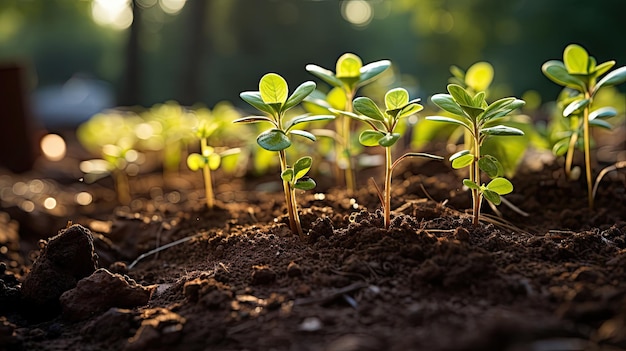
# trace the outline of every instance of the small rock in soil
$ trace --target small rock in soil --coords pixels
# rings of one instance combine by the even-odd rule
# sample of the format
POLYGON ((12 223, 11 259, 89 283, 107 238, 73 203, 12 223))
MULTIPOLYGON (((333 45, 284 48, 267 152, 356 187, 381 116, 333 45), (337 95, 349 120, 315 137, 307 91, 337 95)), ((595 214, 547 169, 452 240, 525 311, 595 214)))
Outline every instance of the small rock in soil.
POLYGON ((129 338, 124 351, 162 350, 168 350, 170 345, 174 345, 181 338, 186 319, 175 313, 165 308, 157 308, 144 311, 141 316, 142 320, 141 325, 133 337, 129 338))
POLYGON ((287 268, 287 275, 290 277, 298 277, 302 275, 302 271, 300 266, 296 263, 292 261, 293 262, 290 262, 287 268))
POLYGON ((218 309, 229 306, 233 296, 233 294, 230 287, 212 278, 204 278, 200 277, 186 282, 183 288, 183 292, 186 298, 191 302, 197 302, 199 301, 209 309, 218 309))
MULTIPOLYGON (((88 276, 96 270, 98 258, 94 251, 93 238, 91 232, 86 228, 76 223, 60 231, 58 235, 51 238, 42 250, 40 255, 34 263, 31 272, 25 277, 21 291, 26 301, 33 304, 35 309, 40 307, 48 310, 47 314, 58 311, 58 299, 66 291, 75 287, 79 280, 88 276)), ((47 313, 41 310, 37 313, 47 313)))
POLYGON ((103 312, 112 307, 130 308, 147 304, 157 286, 142 286, 138 284, 131 278, 118 274, 114 274, 105 269, 99 269, 90 276, 79 281, 76 287, 62 294, 60 300, 62 307, 62 314, 65 319, 72 321, 82 320, 103 312))
POLYGON ((259 285, 270 284, 276 280, 276 272, 270 268, 266 266, 253 266, 252 278, 251 285, 259 285))

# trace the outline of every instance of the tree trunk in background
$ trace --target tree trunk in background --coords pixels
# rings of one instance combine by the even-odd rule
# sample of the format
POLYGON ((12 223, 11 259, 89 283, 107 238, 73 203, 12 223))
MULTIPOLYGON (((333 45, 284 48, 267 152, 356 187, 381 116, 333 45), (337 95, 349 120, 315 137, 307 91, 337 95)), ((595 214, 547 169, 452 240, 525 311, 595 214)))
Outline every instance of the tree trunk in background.
POLYGON ((184 55, 183 60, 184 64, 180 82, 181 86, 181 93, 179 101, 182 105, 191 105, 200 101, 202 97, 202 81, 204 77, 202 68, 207 65, 207 49, 208 44, 205 39, 205 34, 208 29, 208 21, 207 10, 211 0, 204 0, 200 1, 188 1, 185 8, 188 26, 187 27, 187 32, 184 38, 184 55))
POLYGON ((133 21, 129 30, 130 30, 126 48, 126 56, 125 69, 122 78, 122 85, 121 94, 118 99, 118 103, 123 106, 140 104, 141 94, 141 71, 140 60, 139 34, 141 23, 141 9, 136 2, 136 0, 132 0, 133 21))

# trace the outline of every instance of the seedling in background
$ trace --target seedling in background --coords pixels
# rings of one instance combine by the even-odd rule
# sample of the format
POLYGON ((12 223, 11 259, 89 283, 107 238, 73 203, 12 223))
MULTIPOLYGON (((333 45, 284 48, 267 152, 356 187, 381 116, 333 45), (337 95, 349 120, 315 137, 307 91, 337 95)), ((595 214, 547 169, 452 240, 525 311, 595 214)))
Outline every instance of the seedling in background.
POLYGON ((433 102, 442 109, 452 114, 455 117, 441 116, 430 116, 425 118, 428 120, 459 125, 467 129, 472 138, 470 148, 456 153, 449 158, 454 169, 469 167, 469 179, 464 179, 462 183, 471 190, 473 205, 473 224, 479 224, 480 209, 483 197, 496 206, 502 202, 500 196, 512 192, 513 186, 510 181, 503 177, 504 170, 501 164, 494 156, 482 154, 481 147, 484 141, 490 136, 519 136, 525 134, 519 129, 498 124, 503 117, 524 105, 524 101, 511 97, 500 99, 489 105, 485 100, 485 92, 479 92, 474 95, 459 85, 451 84, 447 87, 449 94, 436 94, 431 98, 433 102), (481 184, 481 170, 492 179, 487 185, 481 184))
POLYGON ((555 150, 558 154, 560 148, 567 148, 565 170, 570 177, 573 155, 582 129, 583 148, 588 195, 588 205, 591 210, 594 204, 590 148, 591 138, 590 129, 593 125, 611 129, 611 125, 602 119, 617 115, 615 109, 608 107, 593 109, 593 99, 601 88, 620 84, 626 81, 626 65, 608 73, 597 82, 598 78, 606 73, 615 65, 615 61, 608 61, 598 65, 595 58, 589 55, 583 47, 575 44, 570 44, 565 49, 563 55, 563 61, 551 60, 543 64, 542 69, 544 75, 554 82, 577 92, 563 111, 563 116, 571 118, 571 130, 568 137, 568 141, 562 142, 555 146, 555 150))
POLYGON ((217 170, 221 163, 223 157, 234 156, 240 152, 240 148, 232 148, 219 153, 212 147, 208 145, 208 138, 221 126, 218 122, 202 119, 195 129, 195 134, 200 140, 200 153, 191 153, 187 158, 187 166, 193 171, 202 170, 203 174, 207 205, 208 209, 211 210, 214 208, 214 195, 211 171, 217 170))
POLYGON ((385 108, 384 113, 369 97, 360 97, 355 99, 353 103, 354 110, 358 115, 346 110, 340 113, 368 124, 372 129, 364 130, 359 137, 360 143, 365 146, 382 146, 385 151, 385 173, 384 188, 382 193, 378 189, 378 195, 383 207, 385 229, 389 228, 391 216, 391 183, 393 169, 403 160, 412 157, 423 157, 435 159, 442 159, 441 157, 424 153, 405 153, 393 162, 392 147, 402 137, 395 130, 401 120, 422 110, 423 106, 418 103, 420 99, 409 100, 409 93, 404 88, 397 88, 388 91, 385 96, 385 108))
MULTIPOLYGON (((345 97, 345 105, 343 109, 348 112, 352 112, 352 101, 356 95, 358 89, 363 86, 372 81, 387 69, 392 63, 388 60, 382 60, 370 63, 364 66, 359 56, 351 53, 345 53, 336 61, 336 73, 316 65, 310 64, 305 67, 307 71, 334 87, 341 89, 345 97)), ((342 139, 342 143, 336 143, 336 164, 345 163, 345 167, 344 171, 345 175, 346 188, 349 193, 354 193, 356 189, 356 182, 350 145, 351 141, 351 133, 350 118, 344 118, 336 122, 336 130, 342 139)))
POLYGON ((308 81, 298 86, 290 96, 287 83, 280 75, 273 73, 268 73, 261 78, 258 91, 241 92, 240 97, 245 101, 267 115, 259 116, 250 116, 237 119, 233 123, 248 123, 269 122, 272 126, 258 135, 257 142, 263 149, 277 152, 279 157, 283 187, 291 231, 304 239, 304 235, 300 221, 295 196, 295 189, 311 190, 315 185, 315 181, 305 176, 311 166, 312 160, 309 156, 299 159, 291 169, 287 161, 286 149, 292 145, 291 135, 300 136, 312 141, 316 140, 315 136, 307 131, 295 128, 296 126, 309 122, 335 119, 334 116, 324 115, 301 115, 293 118, 289 121, 285 121, 286 112, 300 103, 310 94, 314 91, 316 86, 314 82, 308 81))

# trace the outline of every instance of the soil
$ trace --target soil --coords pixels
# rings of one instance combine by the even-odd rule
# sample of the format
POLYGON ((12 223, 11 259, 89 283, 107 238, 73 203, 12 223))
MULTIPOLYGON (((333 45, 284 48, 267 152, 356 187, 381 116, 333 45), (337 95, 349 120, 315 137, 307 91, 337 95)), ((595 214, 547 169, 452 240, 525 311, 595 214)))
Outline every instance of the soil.
POLYGON ((236 178, 215 174, 218 205, 212 212, 205 208, 201 174, 182 170, 178 176, 164 179, 160 172, 150 172, 131 179, 134 201, 128 206, 118 206, 108 177, 94 184, 80 183, 69 158, 65 164, 42 161, 31 173, 1 175, 0 254, 0 350, 301 350, 305 351, 396 350, 612 350, 626 350, 626 174, 615 171, 601 181, 594 210, 587 209, 585 180, 567 181, 558 159, 533 167, 523 167, 512 180, 516 191, 505 197, 528 216, 501 204, 501 217, 486 205, 480 225, 471 225, 469 194, 459 187, 464 174, 454 171, 443 161, 409 161, 394 175, 393 218, 389 229, 383 228, 380 206, 367 174, 380 177, 377 168, 359 172, 360 190, 349 196, 342 187, 320 181, 317 190, 298 194, 301 217, 307 236, 304 241, 290 233, 279 182, 273 176, 236 178), (94 199, 87 205, 77 205, 76 195, 87 190, 94 199), (56 199, 56 206, 48 210, 42 205, 47 197, 56 199))

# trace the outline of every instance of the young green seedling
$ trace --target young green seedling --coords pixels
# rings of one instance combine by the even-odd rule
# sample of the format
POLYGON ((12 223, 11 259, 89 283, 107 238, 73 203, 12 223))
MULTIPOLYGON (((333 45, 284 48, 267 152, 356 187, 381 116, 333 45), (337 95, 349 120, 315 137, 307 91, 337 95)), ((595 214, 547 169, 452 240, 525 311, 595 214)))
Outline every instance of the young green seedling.
POLYGON ((470 148, 456 153, 450 157, 453 168, 458 169, 469 166, 469 179, 463 180, 463 184, 467 186, 471 191, 473 203, 473 223, 478 225, 481 205, 483 197, 495 205, 499 205, 501 201, 500 195, 509 194, 513 189, 511 182, 502 176, 504 172, 502 165, 494 156, 481 154, 481 146, 488 136, 508 136, 523 135, 524 133, 519 129, 498 124, 500 120, 511 112, 524 105, 525 101, 510 97, 501 99, 489 104, 485 101, 485 92, 478 92, 474 96, 461 86, 451 83, 447 88, 449 94, 436 94, 431 98, 433 102, 442 109, 454 115, 456 117, 440 116, 430 116, 425 118, 428 120, 455 124, 461 126, 468 130, 471 138, 471 144, 470 148), (481 170, 493 179, 486 185, 481 183, 481 170))
POLYGON ((360 143, 365 146, 382 146, 385 151, 385 176, 383 193, 378 192, 383 208, 385 229, 389 228, 391 217, 391 190, 392 172, 399 162, 410 157, 424 157, 436 159, 442 159, 441 157, 424 153, 405 153, 393 162, 392 147, 400 138, 401 134, 395 131, 400 120, 421 111, 424 107, 418 103, 420 99, 409 100, 409 93, 404 88, 397 88, 388 91, 385 96, 385 108, 384 113, 369 97, 359 97, 354 100, 353 106, 358 115, 346 110, 340 113, 368 124, 372 129, 364 130, 359 137, 360 143))
POLYGON ((304 123, 309 122, 334 119, 334 116, 326 115, 301 115, 293 118, 289 121, 285 121, 286 112, 300 103, 310 94, 314 91, 316 86, 314 82, 308 81, 297 87, 290 96, 287 83, 280 75, 273 73, 268 73, 261 78, 258 91, 241 92, 240 97, 245 101, 267 115, 259 116, 250 116, 237 119, 233 123, 250 123, 267 122, 271 124, 271 128, 264 131, 258 135, 257 142, 263 149, 277 152, 279 157, 284 192, 291 230, 302 238, 304 237, 295 200, 295 189, 309 190, 315 186, 315 181, 305 176, 311 166, 311 158, 303 157, 294 164, 293 168, 289 168, 287 160, 286 149, 292 145, 291 136, 294 135, 303 137, 312 141, 316 140, 315 136, 307 131, 293 128, 304 123))
POLYGON ((597 126, 611 129, 611 125, 601 119, 615 116, 616 112, 614 108, 606 107, 592 110, 593 100, 600 88, 620 84, 626 81, 626 65, 608 73, 598 82, 598 78, 606 73, 615 65, 615 61, 608 61, 598 65, 594 57, 590 56, 584 48, 575 44, 570 44, 565 49, 563 55, 563 61, 551 60, 543 64, 542 71, 552 81, 562 86, 576 91, 576 95, 563 110, 563 116, 573 118, 571 125, 572 130, 568 137, 569 140, 556 145, 557 149, 567 145, 565 171, 570 176, 574 150, 582 130, 583 142, 583 150, 585 162, 585 170, 588 192, 588 205, 591 210, 594 204, 592 188, 593 184, 590 155, 590 127, 597 126))
POLYGON ((212 122, 203 118, 195 129, 195 134, 200 140, 200 149, 201 153, 191 153, 187 158, 187 166, 193 171, 202 170, 203 174, 207 205, 208 209, 211 210, 214 208, 214 196, 211 172, 218 169, 221 163, 223 157, 235 155, 240 152, 239 148, 228 149, 219 153, 212 147, 208 145, 208 138, 220 127, 220 123, 212 122))
MULTIPOLYGON (((344 95, 345 106, 342 107, 346 112, 352 112, 352 101, 356 95, 358 89, 363 86, 372 81, 387 69, 392 63, 388 60, 382 60, 370 63, 363 66, 362 61, 359 56, 351 53, 345 53, 336 61, 336 73, 313 64, 309 64, 304 68, 312 74, 334 87, 341 89, 344 95)), ((343 140, 341 143, 336 143, 336 163, 337 165, 342 161, 338 158, 343 156, 345 164, 345 180, 347 191, 352 194, 356 189, 356 180, 354 171, 350 145, 351 141, 351 127, 349 118, 343 118, 341 121, 337 120, 336 128, 337 132, 343 140)))

